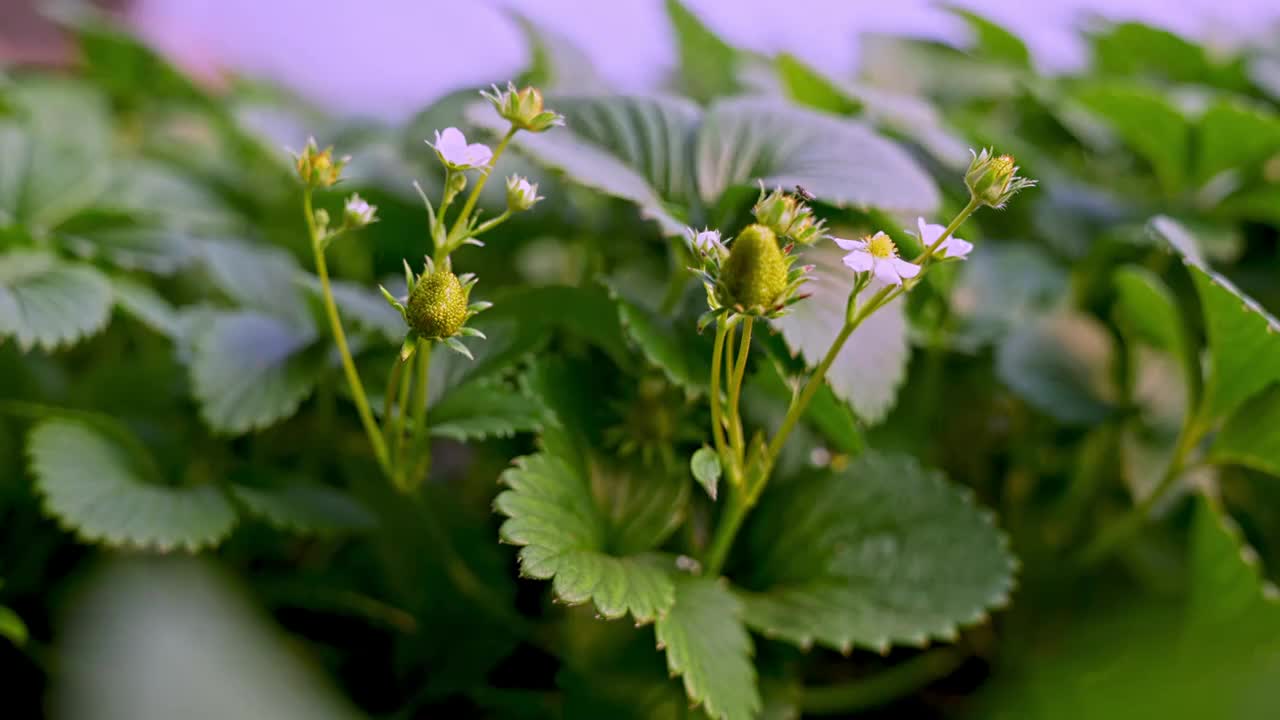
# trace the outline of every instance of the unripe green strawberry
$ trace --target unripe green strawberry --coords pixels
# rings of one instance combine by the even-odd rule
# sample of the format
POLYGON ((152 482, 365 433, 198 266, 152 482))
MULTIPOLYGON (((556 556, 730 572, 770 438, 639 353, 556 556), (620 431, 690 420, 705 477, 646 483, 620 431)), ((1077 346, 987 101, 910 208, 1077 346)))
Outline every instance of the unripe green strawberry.
POLYGON ((724 296, 720 300, 730 306, 739 305, 745 308, 761 307, 768 308, 777 304, 788 284, 788 265, 779 247, 775 233, 764 225, 754 224, 744 229, 731 244, 729 255, 722 266, 720 277, 724 296))
POLYGON ((468 293, 457 277, 450 271, 438 269, 431 274, 421 277, 415 285, 410 295, 406 309, 406 318, 410 327, 420 335, 427 338, 447 338, 458 334, 467 318, 468 293))

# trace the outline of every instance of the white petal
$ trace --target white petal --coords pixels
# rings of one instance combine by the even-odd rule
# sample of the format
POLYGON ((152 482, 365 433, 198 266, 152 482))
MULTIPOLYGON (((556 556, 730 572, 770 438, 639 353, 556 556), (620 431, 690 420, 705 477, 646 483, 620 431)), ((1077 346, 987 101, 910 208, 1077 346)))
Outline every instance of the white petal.
POLYGON ((922 243, 927 247, 933 244, 941 235, 945 230, 944 226, 926 223, 923 217, 918 217, 917 224, 919 231, 919 236, 922 243))
POLYGON ((855 250, 843 256, 843 263, 851 269, 857 272, 865 272, 872 269, 875 263, 873 258, 870 253, 863 250, 855 250))
POLYGON ((873 273, 876 278, 887 284, 898 285, 902 285, 902 280, 891 260, 876 260, 874 263, 873 273))
POLYGON ((862 250, 866 250, 867 246, 867 242, 860 240, 850 240, 832 236, 827 236, 833 241, 842 249, 847 251, 862 250))
POLYGON ((465 155, 468 165, 475 166, 479 166, 486 165, 492 157, 492 150, 486 145, 477 143, 466 146, 465 155))
POLYGON ((914 278, 920 273, 921 267, 915 264, 899 258, 889 258, 886 262, 892 265, 897 275, 904 279, 914 278))
POLYGON ((960 238, 952 237, 946 240, 940 247, 938 251, 941 257, 947 258, 962 259, 966 258, 973 248, 972 244, 960 238))

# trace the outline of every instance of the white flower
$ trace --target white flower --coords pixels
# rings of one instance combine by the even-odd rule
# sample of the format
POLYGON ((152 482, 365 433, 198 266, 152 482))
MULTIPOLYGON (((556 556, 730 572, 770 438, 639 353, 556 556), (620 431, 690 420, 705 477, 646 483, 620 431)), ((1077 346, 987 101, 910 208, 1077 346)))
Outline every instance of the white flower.
POLYGON ((842 258, 845 265, 857 272, 871 272, 876 279, 888 284, 901 285, 904 279, 909 279, 918 275, 921 270, 920 266, 899 258, 896 246, 891 238, 883 232, 878 232, 872 236, 863 240, 850 240, 829 236, 840 248, 851 251, 842 258))
POLYGON ((345 204, 345 215, 347 224, 354 227, 361 227, 370 224, 376 220, 377 207, 370 204, 357 194, 352 194, 345 204))
POLYGON ((544 197, 537 195, 538 185, 530 183, 526 178, 517 175, 513 175, 506 180, 508 209, 515 213, 528 210, 544 197))
MULTIPOLYGON (((938 258, 955 259, 966 259, 973 247, 972 243, 951 235, 935 249, 934 253, 938 258)), ((919 238, 926 249, 934 244, 946 229, 942 225, 927 224, 923 217, 919 217, 917 223, 919 231, 919 238)))
POLYGON ((727 251, 721 239, 721 233, 717 230, 704 229, 702 232, 697 231, 692 228, 686 228, 685 233, 686 240, 693 249, 701 253, 705 254, 717 251, 727 251))
POLYGON ((427 142, 434 149, 441 160, 448 167, 455 170, 465 170, 486 166, 492 156, 492 152, 488 146, 480 143, 467 144, 464 134, 455 127, 448 127, 443 131, 435 131, 435 143, 427 142))

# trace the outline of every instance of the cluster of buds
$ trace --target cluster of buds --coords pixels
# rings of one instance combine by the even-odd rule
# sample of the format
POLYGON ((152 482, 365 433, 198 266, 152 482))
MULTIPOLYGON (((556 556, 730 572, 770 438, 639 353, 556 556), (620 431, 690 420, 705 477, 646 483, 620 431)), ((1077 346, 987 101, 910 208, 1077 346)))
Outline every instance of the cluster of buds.
POLYGON ((722 242, 718 232, 706 230, 700 233, 687 230, 687 239, 700 265, 691 269, 702 281, 706 290, 709 309, 699 320, 699 331, 718 318, 731 314, 768 318, 777 318, 785 315, 788 307, 807 296, 797 293, 812 266, 795 266, 794 242, 782 247, 774 230, 762 224, 753 224, 744 229, 736 238, 726 244, 722 242))
POLYGON ((332 146, 320 150, 314 138, 309 138, 303 150, 295 155, 295 164, 298 175, 304 185, 313 188, 329 188, 341 180, 341 174, 350 157, 346 156, 334 159, 332 146))
MULTIPOLYGON (((751 211, 758 223, 772 230, 776 236, 803 245, 809 245, 824 235, 826 231, 825 223, 817 218, 810 207, 797 196, 783 191, 780 187, 767 194, 761 182, 759 198, 751 211)), ((798 191, 804 192, 802 188, 797 187, 798 191)))
POLYGON ((990 150, 984 149, 979 153, 970 151, 973 157, 965 176, 965 182, 973 199, 989 207, 997 209, 1003 208, 1010 198, 1019 191, 1036 185, 1037 181, 1017 176, 1018 169, 1013 158, 1008 155, 995 156, 990 150))
POLYGON ((559 113, 545 109, 542 95, 536 88, 528 87, 517 89, 514 84, 509 82, 505 91, 499 89, 496 85, 492 86, 492 93, 482 91, 481 95, 490 102, 501 117, 508 121, 512 127, 536 133, 564 124, 564 118, 559 113))
POLYGON ((406 360, 411 356, 419 339, 439 340, 451 349, 471 359, 471 352, 458 340, 460 336, 485 337, 480 331, 466 326, 466 322, 475 315, 491 307, 491 303, 484 301, 469 303, 469 294, 477 279, 473 274, 456 275, 446 266, 437 266, 429 256, 425 258, 424 272, 416 275, 405 261, 405 278, 408 295, 397 299, 384 286, 379 288, 389 304, 401 314, 409 328, 400 353, 401 359, 406 360))

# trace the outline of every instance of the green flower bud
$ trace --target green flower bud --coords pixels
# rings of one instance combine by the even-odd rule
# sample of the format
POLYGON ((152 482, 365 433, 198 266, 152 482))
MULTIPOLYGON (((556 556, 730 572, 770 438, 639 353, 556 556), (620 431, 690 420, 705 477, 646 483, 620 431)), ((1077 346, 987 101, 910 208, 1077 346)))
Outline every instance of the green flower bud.
POLYGON ((493 106, 499 115, 511 123, 513 127, 533 132, 542 132, 558 125, 563 125, 563 117, 554 111, 545 110, 541 93, 536 88, 528 87, 517 90, 513 83, 508 83, 507 91, 500 91, 495 84, 492 93, 485 92, 481 93, 493 106))
POLYGON ((530 209, 543 198, 537 195, 538 185, 529 183, 527 179, 513 174, 506 180, 506 196, 508 210, 512 212, 522 212, 530 209))
POLYGON ((340 180, 342 171, 350 158, 345 156, 336 160, 333 156, 333 147, 320 150, 314 138, 309 138, 307 143, 302 152, 297 154, 295 161, 295 166, 299 177, 305 185, 315 188, 330 188, 340 180))
POLYGON ((753 209, 753 213, 759 223, 769 228, 779 237, 786 238, 803 245, 811 244, 826 232, 825 224, 814 216, 810 208, 794 196, 777 188, 766 195, 762 187, 760 196, 753 209))
POLYGON ((469 292, 456 275, 446 269, 438 268, 433 272, 418 279, 411 292, 405 311, 405 318, 411 328, 421 336, 427 338, 448 338, 459 334, 468 316, 468 300, 469 292))
POLYGON ((1020 190, 1035 185, 1036 181, 1016 176, 1018 169, 1013 158, 1008 155, 995 156, 985 148, 980 154, 975 153, 965 176, 965 181, 972 197, 988 207, 1002 208, 1012 196, 1020 190))
POLYGON ((770 308, 780 303, 788 286, 788 264, 779 246, 775 232, 764 225, 755 224, 745 228, 731 244, 729 255, 721 267, 720 282, 720 301, 725 305, 746 308, 770 308))

